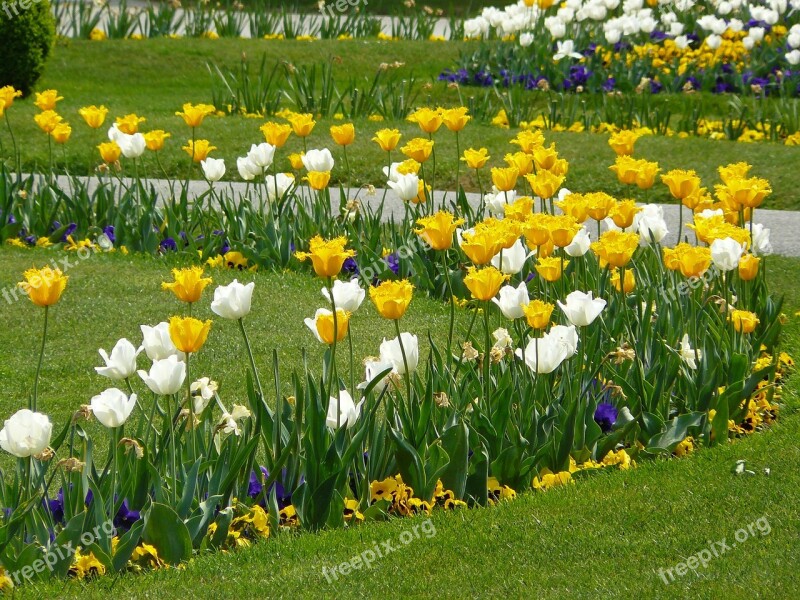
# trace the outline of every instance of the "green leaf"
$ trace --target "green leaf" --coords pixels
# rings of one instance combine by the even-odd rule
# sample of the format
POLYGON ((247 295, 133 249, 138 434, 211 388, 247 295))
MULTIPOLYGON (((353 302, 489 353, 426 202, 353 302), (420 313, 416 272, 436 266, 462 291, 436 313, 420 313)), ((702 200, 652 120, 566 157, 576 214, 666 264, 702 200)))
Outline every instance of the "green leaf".
POLYGON ((186 526, 175 511, 165 504, 153 503, 145 514, 144 519, 144 528, 142 534, 144 540, 155 547, 160 557, 169 564, 176 565, 189 559, 192 555, 192 539, 186 526))

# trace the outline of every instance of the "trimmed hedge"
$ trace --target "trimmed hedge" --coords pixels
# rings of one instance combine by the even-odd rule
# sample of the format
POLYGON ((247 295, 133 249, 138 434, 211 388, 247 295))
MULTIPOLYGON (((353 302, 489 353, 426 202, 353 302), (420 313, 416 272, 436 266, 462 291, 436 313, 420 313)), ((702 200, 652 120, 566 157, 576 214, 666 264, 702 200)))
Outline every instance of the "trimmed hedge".
POLYGON ((0 6, 0 86, 11 85, 26 95, 30 94, 34 85, 42 74, 55 39, 55 25, 49 0, 5 0, 0 6))

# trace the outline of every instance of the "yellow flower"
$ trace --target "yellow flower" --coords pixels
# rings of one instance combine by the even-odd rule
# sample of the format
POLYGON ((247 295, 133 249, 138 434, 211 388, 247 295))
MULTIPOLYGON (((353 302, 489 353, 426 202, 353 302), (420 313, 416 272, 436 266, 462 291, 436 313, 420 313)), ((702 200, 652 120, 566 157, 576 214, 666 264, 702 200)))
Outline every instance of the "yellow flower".
POLYGON ((426 203, 432 192, 432 186, 426 185, 424 180, 420 179, 418 182, 418 194, 410 201, 414 204, 426 203))
POLYGON ((522 151, 528 154, 534 154, 535 150, 543 146, 545 140, 543 134, 539 131, 524 130, 519 132, 517 136, 509 142, 512 144, 518 145, 522 151))
POLYGON ((739 208, 757 208, 762 204, 767 195, 773 192, 768 181, 761 178, 754 177, 750 178, 737 178, 729 179, 725 185, 718 185, 714 187, 718 198, 731 210, 738 211, 739 208))
POLYGON ((587 204, 587 212, 588 216, 597 221, 601 221, 609 215, 616 203, 615 199, 609 195, 603 192, 590 193, 585 195, 585 200, 587 204))
POLYGON ((77 548, 72 559, 72 564, 69 569, 68 573, 72 577, 79 580, 89 577, 100 576, 105 574, 106 568, 104 564, 98 560, 92 552, 85 554, 81 552, 80 548, 77 548))
POLYGON ((93 41, 103 41, 107 39, 107 34, 102 29, 95 27, 90 31, 89 35, 89 39, 93 41))
POLYGON ((528 175, 526 178, 535 194, 543 199, 548 199, 553 197, 564 182, 564 176, 555 176, 552 172, 545 170, 540 170, 534 175, 528 175))
POLYGON ((726 184, 735 179, 741 179, 746 178, 752 166, 745 162, 738 162, 718 167, 718 172, 722 181, 726 184))
POLYGON ((751 254, 747 254, 742 256, 740 260, 738 269, 740 278, 744 281, 750 281, 754 279, 758 272, 760 261, 761 259, 751 254))
POLYGON ((735 330, 746 334, 752 333, 760 321, 758 317, 755 313, 745 310, 734 309, 730 312, 728 320, 732 322, 735 330))
POLYGON ((260 130, 264 136, 266 142, 278 148, 282 147, 286 142, 293 129, 289 125, 272 122, 266 122, 260 128, 260 130))
POLYGON ((635 184, 641 189, 650 189, 654 184, 656 175, 660 169, 657 162, 653 162, 643 160, 639 162, 635 184))
POLYGON ((609 145, 617 155, 632 155, 634 151, 634 144, 640 135, 630 130, 623 130, 612 134, 609 139, 609 145))
POLYGON ((640 212, 642 208, 637 206, 634 200, 622 200, 624 201, 615 202, 607 215, 612 219, 616 226, 622 229, 626 229, 632 225, 636 214, 640 212))
POLYGON ((58 144, 65 144, 69 140, 72 130, 70 126, 66 122, 62 122, 57 124, 53 130, 50 135, 52 136, 54 141, 58 144))
POLYGON ((325 189, 328 185, 331 175, 330 171, 320 172, 322 171, 310 171, 305 179, 307 180, 311 188, 317 191, 325 189))
POLYGON ((491 174, 493 183, 498 190, 502 192, 513 190, 516 186, 519 174, 519 170, 515 167, 495 167, 491 169, 491 174))
POLYGON ((464 219, 456 219, 452 213, 442 211, 438 211, 435 215, 418 219, 416 223, 422 227, 414 231, 435 250, 448 250, 452 245, 453 239, 453 235, 457 227, 464 223, 464 219))
POLYGON ((58 302, 66 286, 69 277, 64 275, 60 269, 53 270, 48 265, 40 269, 33 268, 26 270, 23 274, 25 281, 17 284, 29 297, 32 302, 38 306, 43 307, 54 305, 58 302))
POLYGON ((673 198, 683 201, 686 199, 694 196, 700 188, 701 181, 694 170, 688 170, 674 169, 661 176, 662 182, 667 185, 673 198))
POLYGON ((207 158, 211 151, 216 150, 216 146, 211 145, 209 141, 205 139, 200 139, 196 140, 188 140, 186 145, 181 148, 190 156, 195 163, 199 163, 207 158))
POLYGON ((408 157, 420 163, 424 163, 429 159, 433 149, 434 143, 432 140, 427 140, 423 138, 414 138, 408 142, 401 148, 401 152, 408 157))
POLYGON ((534 299, 522 307, 529 326, 534 329, 544 329, 548 326, 554 308, 553 304, 544 302, 538 299, 534 299))
POLYGON ((599 240, 591 244, 591 249, 600 259, 601 268, 608 266, 618 268, 626 266, 630 261, 634 253, 639 246, 639 234, 631 232, 607 231, 601 235, 599 240))
POLYGON ((679 270, 683 276, 688 278, 699 277, 708 270, 711 264, 711 255, 710 248, 694 246, 685 242, 681 242, 672 249, 668 248, 663 248, 664 265, 671 270, 679 270))
POLYGON ((116 122, 118 129, 125 134, 132 135, 138 132, 138 126, 147 120, 143 117, 139 117, 135 114, 129 114, 122 117, 117 117, 116 122))
POLYGON ((471 148, 465 150, 461 159, 466 162, 468 167, 474 169, 479 169, 485 166, 486 163, 490 157, 486 148, 481 148, 478 150, 471 148))
POLYGON ((408 116, 407 121, 418 124, 422 131, 429 134, 434 133, 439 129, 443 122, 442 114, 440 110, 436 110, 425 107, 417 110, 408 116))
POLYGON ((547 215, 550 217, 546 220, 546 225, 549 231, 550 238, 555 246, 563 248, 571 244, 576 234, 580 231, 581 227, 573 217, 567 215, 551 216, 547 215))
POLYGON ((537 169, 552 170, 557 165, 558 159, 558 153, 555 148, 555 144, 551 144, 550 147, 539 146, 534 148, 532 153, 535 165, 536 165, 537 169))
MULTIPOLYGON (((540 491, 545 491, 555 487, 566 486, 564 485, 574 484, 570 471, 564 471, 556 474, 550 472, 546 472, 534 478, 532 484, 533 488, 540 491)), ((549 2, 550 0, 545 0, 549 2)))
POLYGON ((186 124, 190 127, 195 128, 201 125, 205 117, 215 113, 216 109, 213 105, 203 104, 194 105, 190 103, 183 103, 183 110, 175 113, 176 116, 182 117, 186 124))
MULTIPOLYGON (((318 309, 313 320, 313 326, 320 340, 327 345, 332 345, 334 341, 339 342, 343 340, 347 334, 349 326, 349 321, 351 313, 337 307, 335 319, 333 311, 326 309, 318 309)), ((311 327, 311 323, 307 323, 311 327)))
POLYGON ((509 279, 510 275, 505 275, 499 270, 493 266, 486 267, 482 269, 477 269, 472 266, 468 268, 468 273, 464 279, 464 283, 476 300, 488 301, 495 297, 503 283, 509 279))
POLYGON ((121 149, 117 143, 112 141, 100 143, 97 147, 103 160, 107 164, 113 164, 119 160, 121 153, 121 149))
POLYGON ((635 184, 638 170, 638 161, 626 155, 620 155, 615 159, 615 164, 609 167, 609 169, 616 173, 617 176, 620 183, 627 185, 631 185, 635 184))
POLYGON ((203 268, 198 266, 172 270, 174 281, 162 283, 162 290, 171 290, 179 300, 189 303, 195 302, 199 300, 206 286, 212 283, 212 278, 203 278, 203 268))
POLYGON ((144 134, 144 138, 148 149, 152 151, 159 151, 163 149, 166 138, 171 137, 171 134, 161 130, 154 130, 144 134))
POLYGON ((563 274, 562 267, 562 259, 563 261, 563 269, 566 269, 569 264, 569 260, 564 260, 559 257, 551 257, 547 258, 538 258, 537 263, 535 267, 540 276, 549 282, 554 282, 559 280, 563 274))
POLYGON ((571 216, 579 223, 583 223, 588 217, 588 205, 584 195, 572 192, 562 200, 554 202, 554 205, 562 210, 567 215, 571 216))
POLYGON ((552 217, 544 213, 534 213, 528 217, 524 224, 523 231, 528 245, 532 250, 552 242, 550 232, 550 226, 549 222, 552 217))
POLYGON ((294 170, 300 170, 304 168, 304 165, 302 159, 305 154, 303 151, 299 153, 291 153, 289 156, 289 160, 291 165, 294 170))
POLYGON ((15 98, 22 96, 22 92, 9 85, 0 87, 0 115, 2 115, 2 111, 6 110, 12 106, 15 98))
POLYGON ((384 318, 392 320, 400 319, 405 313, 412 299, 414 287, 408 280, 403 280, 395 281, 389 280, 382 282, 378 287, 371 287, 369 291, 370 296, 378 311, 384 318))
POLYGON ((505 206, 504 217, 509 220, 515 221, 523 225, 532 214, 534 202, 530 196, 522 196, 517 198, 514 202, 505 206))
POLYGON ((397 167, 397 171, 399 174, 406 175, 411 173, 418 174, 420 170, 421 164, 413 159, 407 159, 399 164, 397 167))
POLYGON ((463 232, 460 246, 469 259, 476 265, 483 265, 489 263, 494 256, 503 248, 494 228, 479 224, 475 227, 474 232, 463 232))
POLYGON ((170 338, 177 349, 185 353, 194 353, 200 350, 206 341, 212 322, 211 320, 202 321, 192 317, 184 317, 174 316, 170 318, 169 327, 170 338))
POLYGON ((78 112, 90 128, 96 129, 100 128, 104 124, 108 111, 106 107, 102 105, 98 107, 94 105, 80 108, 78 112))
POLYGON ((517 167, 520 176, 526 176, 533 171, 533 161, 530 155, 520 151, 519 152, 506 154, 504 158, 505 162, 511 167, 517 167))
POLYGON ((352 123, 348 123, 342 125, 330 127, 330 132, 333 139, 338 145, 345 146, 352 144, 355 138, 355 130, 352 123))
POLYGON ((468 109, 465 107, 459 107, 457 108, 447 109, 442 112, 442 119, 447 128, 451 131, 456 132, 463 130, 464 128, 471 119, 471 117, 467 115, 468 109))
POLYGON ((391 129, 385 128, 376 132, 375 137, 373 137, 371 141, 375 141, 384 152, 390 152, 394 150, 400 141, 401 135, 400 131, 397 129, 391 129))
POLYGON ((295 255, 298 260, 304 261, 310 257, 314 269, 317 275, 324 278, 335 277, 340 271, 345 260, 355 255, 355 251, 351 249, 345 251, 345 246, 348 242, 347 237, 343 236, 325 241, 318 235, 310 240, 310 252, 296 252, 295 255))
POLYGON ((62 121, 62 117, 52 110, 46 110, 35 115, 34 118, 35 122, 44 133, 51 134, 58 124, 62 121))
POLYGON ((54 110, 58 101, 62 100, 64 98, 58 95, 57 91, 53 89, 49 89, 39 93, 38 91, 35 95, 35 99, 34 104, 42 111, 47 111, 54 110))
MULTIPOLYGON (((628 294, 635 289, 635 276, 632 269, 627 269, 624 273, 624 293, 628 294)), ((611 283, 618 292, 623 290, 621 289, 620 276, 620 269, 614 269, 611 276, 611 283)))
POLYGON ((287 118, 295 134, 299 137, 306 137, 310 135, 313 130, 316 123, 313 117, 313 114, 307 113, 297 113, 287 117, 287 118))

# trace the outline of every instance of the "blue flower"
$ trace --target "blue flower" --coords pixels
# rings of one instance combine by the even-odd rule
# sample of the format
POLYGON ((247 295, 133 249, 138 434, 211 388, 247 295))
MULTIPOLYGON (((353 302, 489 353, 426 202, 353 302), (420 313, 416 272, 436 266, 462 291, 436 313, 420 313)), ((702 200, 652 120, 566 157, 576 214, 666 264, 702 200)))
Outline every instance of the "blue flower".
POLYGON ((594 415, 594 419, 604 433, 611 431, 618 417, 618 409, 613 405, 606 402, 601 402, 597 407, 594 415))
POLYGON ((103 232, 113 245, 116 241, 115 233, 115 229, 113 225, 110 225, 103 228, 103 232))
POLYGON ((399 274, 400 267, 398 254, 394 252, 384 257, 384 261, 392 272, 396 275, 399 274))
POLYGON ((163 251, 177 251, 177 246, 176 242, 173 238, 169 237, 163 240, 159 245, 160 249, 163 251))

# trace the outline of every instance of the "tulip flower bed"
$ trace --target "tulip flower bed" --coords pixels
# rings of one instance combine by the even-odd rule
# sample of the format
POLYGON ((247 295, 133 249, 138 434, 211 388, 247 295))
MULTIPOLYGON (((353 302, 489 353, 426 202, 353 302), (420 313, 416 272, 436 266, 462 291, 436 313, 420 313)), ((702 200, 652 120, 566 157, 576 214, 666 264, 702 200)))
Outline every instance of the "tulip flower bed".
MULTIPOLYGON (((522 131, 511 141, 518 149, 483 176, 492 187, 474 207, 462 192, 453 193, 446 210, 434 210, 430 193, 436 182, 436 133, 442 125, 457 137, 470 121, 466 109, 419 109, 410 116, 425 135, 400 144, 398 131, 378 131, 374 140, 387 154, 386 183, 405 204, 405 219, 388 225, 353 198, 332 214, 328 186, 336 162, 329 149, 309 149, 297 159, 310 189, 270 167, 291 132, 305 140, 314 128, 314 115, 287 113, 288 124, 270 122, 261 129, 267 140, 236 161, 241 177, 259 182, 253 197, 227 198, 214 191, 227 166, 209 155, 213 146, 195 133, 213 107, 186 104, 180 114, 193 133, 184 150, 200 167, 209 187, 207 200, 190 204, 185 196, 161 207, 140 177, 118 205, 106 198, 97 218, 59 227, 32 243, 85 253, 132 249, 199 257, 200 265, 177 270, 162 286, 184 304, 156 326, 144 326, 119 341, 95 370, 112 382, 65 421, 52 423, 38 391, 49 317, 69 291, 68 274, 50 266, 25 271, 19 287, 42 312, 42 349, 28 404, 5 420, 0 446, 18 460, 3 489, 2 563, 14 575, 48 558, 56 575, 80 577, 181 564, 200 551, 241 547, 285 528, 319 529, 502 502, 528 490, 546 491, 601 470, 626 469, 654 457, 684 454, 762 429, 778 416, 782 381, 793 360, 780 349, 782 299, 770 293, 764 266, 770 253, 769 231, 753 221, 772 189, 744 163, 721 165, 713 199, 692 170, 661 171, 658 163, 634 156, 635 133, 622 131, 609 141, 618 158, 610 168, 635 199, 618 200, 603 191, 572 193, 563 188, 570 166, 538 131, 522 131), (214 320, 197 318, 196 306, 207 306, 216 268, 306 269, 319 279, 320 306, 305 318, 308 341, 326 347, 321 361, 303 360, 286 381, 276 359, 258 361, 249 338, 253 282, 215 286, 210 306, 214 320), (213 373, 198 373, 192 366, 214 343, 208 332, 225 327, 241 335, 234 360, 249 367, 241 391, 221 395, 213 373), (675 248, 661 246, 668 228, 658 204, 643 204, 657 184, 694 214, 692 229, 675 248), (445 300, 449 317, 442 341, 404 326, 419 293, 445 300), (366 356, 352 349, 366 295, 386 325, 386 338, 366 356), (88 420, 109 429, 108 457, 100 458, 88 420), (64 545, 81 548, 74 556, 51 558, 64 545), (159 239, 166 227, 179 228, 185 235, 159 239), (400 164, 390 162, 396 148, 409 158, 400 164), (355 364, 365 365, 363 381, 357 382, 355 364)), ((109 172, 122 157, 134 165, 152 139, 136 132, 138 117, 131 115, 116 122, 99 150, 109 172)), ((23 190, 14 189, 7 222, 13 244, 25 247, 44 203, 15 205, 23 190)), ((489 157, 487 148, 468 148, 456 157, 480 177, 489 157)), ((356 133, 351 124, 331 128, 348 176, 347 148, 356 133)), ((39 121, 57 124, 54 94, 41 94, 39 121)), ((86 108, 84 119, 101 121, 99 108, 86 108)), ((44 193, 71 203, 48 182, 44 193)))

